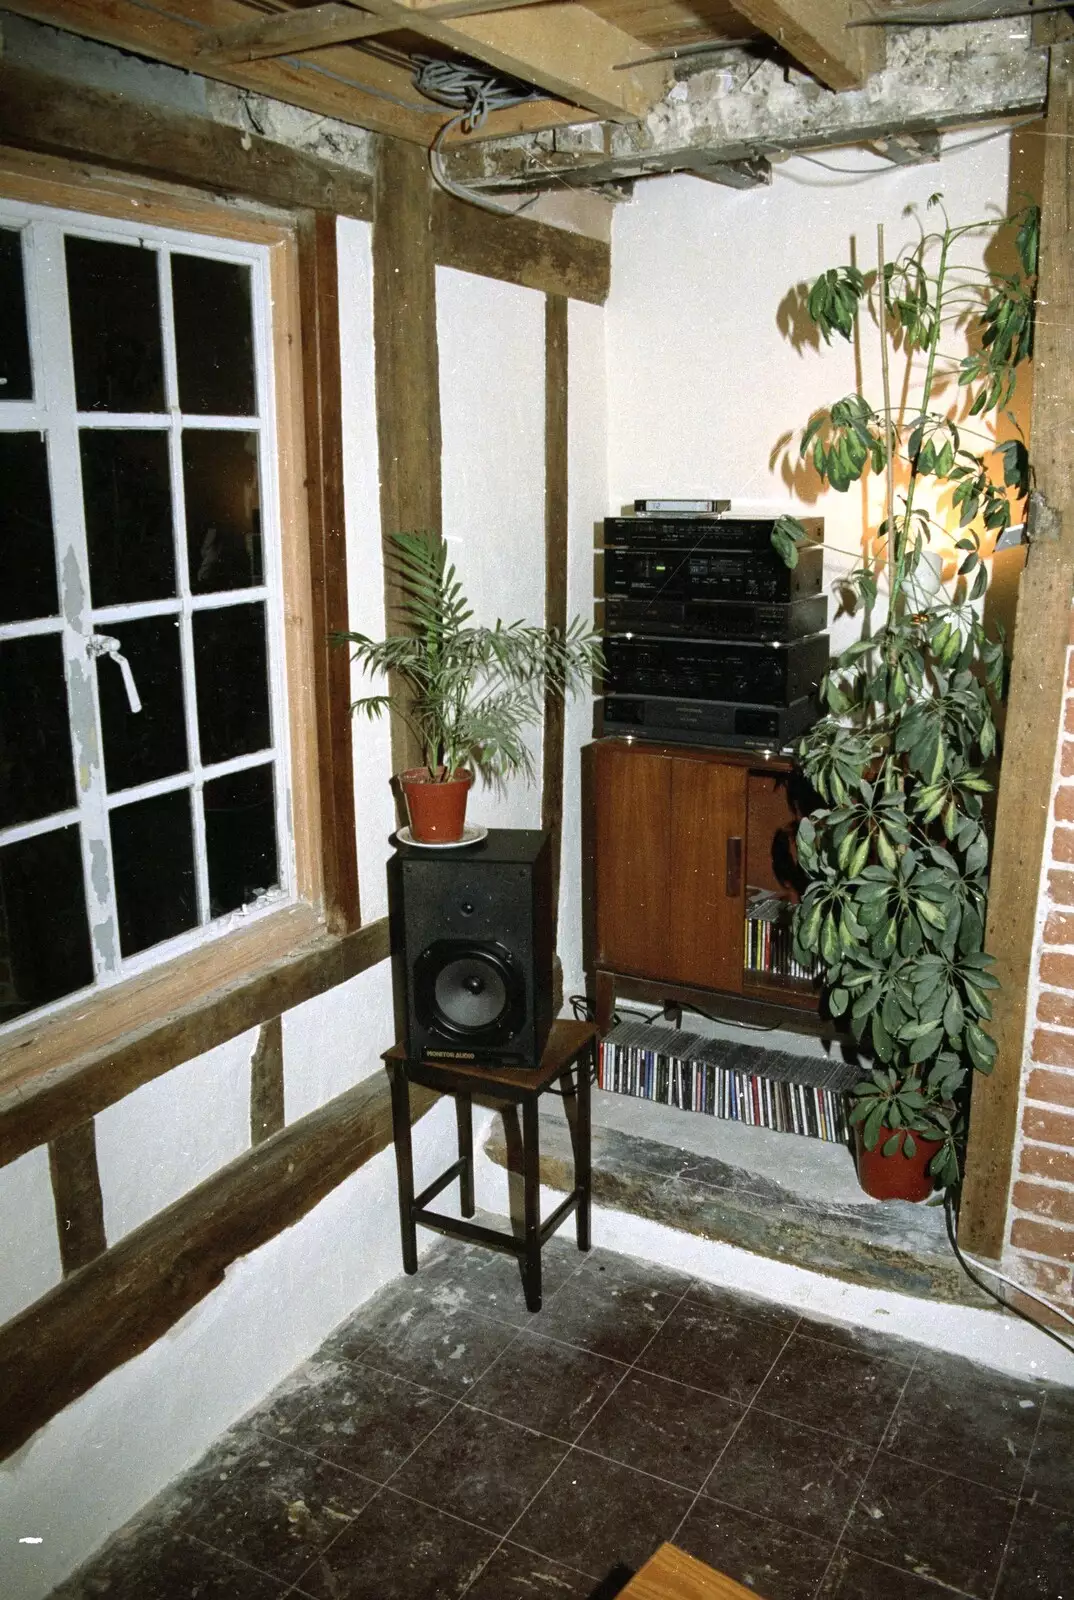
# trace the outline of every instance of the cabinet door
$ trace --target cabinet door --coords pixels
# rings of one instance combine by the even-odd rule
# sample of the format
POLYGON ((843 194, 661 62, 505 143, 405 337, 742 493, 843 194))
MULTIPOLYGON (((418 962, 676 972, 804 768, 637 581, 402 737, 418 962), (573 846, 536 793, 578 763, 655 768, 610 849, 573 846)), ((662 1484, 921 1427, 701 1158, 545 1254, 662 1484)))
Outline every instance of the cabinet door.
POLYGON ((637 976, 667 977, 665 935, 669 897, 668 872, 671 824, 672 761, 665 757, 610 745, 597 745, 594 774, 596 931, 596 965, 637 976))
POLYGON ((669 903, 667 926, 664 934, 666 979, 685 985, 714 988, 737 993, 742 991, 745 894, 745 839, 747 775, 745 768, 697 760, 675 758, 672 762, 669 903))

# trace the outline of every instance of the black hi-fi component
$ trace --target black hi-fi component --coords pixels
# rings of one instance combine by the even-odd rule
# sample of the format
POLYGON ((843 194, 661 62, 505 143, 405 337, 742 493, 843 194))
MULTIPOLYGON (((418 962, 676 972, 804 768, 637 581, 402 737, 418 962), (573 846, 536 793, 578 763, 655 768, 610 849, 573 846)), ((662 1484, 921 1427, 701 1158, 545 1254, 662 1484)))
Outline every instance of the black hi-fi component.
POLYGON ((698 745, 724 745, 736 748, 771 750, 785 745, 809 728, 818 716, 815 696, 802 698, 786 706, 749 705, 708 700, 612 695, 600 702, 598 733, 698 745))
MULTIPOLYGON (((715 516, 680 516, 669 517, 651 516, 611 517, 604 519, 604 548, 695 551, 712 550, 772 553, 771 536, 776 519, 715 516)), ((823 539, 823 518, 800 519, 808 540, 820 544, 823 539)))
POLYGON ((822 595, 823 548, 817 544, 802 551, 797 566, 789 569, 769 544, 755 549, 724 549, 680 551, 675 549, 604 549, 603 568, 605 597, 666 602, 723 602, 786 605, 822 595))
POLYGON ((553 959, 551 853, 548 833, 534 830, 491 830, 482 842, 459 848, 431 849, 400 845, 388 865, 391 936, 397 1031, 412 1058, 447 1059, 537 1067, 552 1023, 553 959))
POLYGON ((623 597, 609 594, 604 601, 603 629, 607 634, 628 633, 643 635, 722 639, 751 639, 762 642, 787 642, 823 631, 827 624, 828 603, 823 594, 790 604, 698 600, 691 601, 623 597))
POLYGON ((784 644, 763 643, 752 640, 723 641, 619 636, 605 637, 605 693, 783 706, 815 694, 829 662, 829 642, 826 633, 784 644))

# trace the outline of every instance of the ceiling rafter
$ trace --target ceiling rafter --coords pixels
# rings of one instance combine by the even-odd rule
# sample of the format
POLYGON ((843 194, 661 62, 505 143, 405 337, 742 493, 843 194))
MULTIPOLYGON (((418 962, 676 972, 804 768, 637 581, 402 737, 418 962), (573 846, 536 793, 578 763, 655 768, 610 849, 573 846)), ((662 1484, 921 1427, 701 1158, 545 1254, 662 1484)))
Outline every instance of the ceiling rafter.
POLYGON ((850 25, 871 15, 872 7, 857 0, 734 0, 735 8, 761 32, 771 37, 796 61, 825 86, 836 91, 859 88, 868 77, 882 68, 884 61, 884 30, 850 25))

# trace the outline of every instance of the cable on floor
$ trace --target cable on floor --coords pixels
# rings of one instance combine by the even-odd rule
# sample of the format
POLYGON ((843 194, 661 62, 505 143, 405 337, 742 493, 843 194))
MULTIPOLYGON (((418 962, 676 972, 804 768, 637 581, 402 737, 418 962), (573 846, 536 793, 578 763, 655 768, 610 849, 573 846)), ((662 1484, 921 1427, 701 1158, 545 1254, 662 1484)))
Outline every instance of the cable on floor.
POLYGON ((944 1196, 944 1208, 948 1238, 953 1252, 963 1270, 973 1283, 1009 1313, 1015 1315, 1046 1334, 1070 1352, 1074 1354, 1074 1343, 1024 1309, 1013 1304, 981 1279, 977 1272, 984 1272, 1004 1283, 1019 1293, 1041 1304, 1068 1324, 1074 1326, 1074 1318, 1052 1301, 975 1258, 966 1256, 958 1244, 952 1194, 949 1189, 944 1196))

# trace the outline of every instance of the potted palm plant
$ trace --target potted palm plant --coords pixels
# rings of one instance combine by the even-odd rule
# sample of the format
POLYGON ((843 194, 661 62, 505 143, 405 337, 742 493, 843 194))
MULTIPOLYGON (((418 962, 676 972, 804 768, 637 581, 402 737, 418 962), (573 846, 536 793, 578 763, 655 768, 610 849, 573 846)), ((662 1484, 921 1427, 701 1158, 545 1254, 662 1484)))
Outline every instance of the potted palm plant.
POLYGON ((542 719, 546 694, 576 693, 602 665, 598 636, 578 617, 563 632, 519 621, 488 626, 474 625, 472 610, 441 540, 423 533, 394 534, 390 558, 402 593, 400 611, 404 630, 377 642, 355 632, 336 636, 353 647, 352 659, 365 673, 390 675, 389 691, 362 696, 352 704, 352 712, 378 718, 389 707, 400 715, 420 743, 424 765, 399 773, 414 842, 448 844, 463 839, 467 794, 476 773, 495 783, 519 774, 533 779, 533 761, 524 733, 542 719))
MULTIPOLYGON (((984 802, 998 745, 993 710, 1004 690, 1004 642, 984 622, 988 543, 1008 527, 1014 503, 1028 496, 1028 457, 1019 437, 998 445, 983 420, 1009 406, 1017 364, 1031 355, 1038 221, 1035 206, 1006 221, 952 225, 935 195, 943 223, 891 262, 885 262, 881 229, 875 275, 849 267, 827 271, 809 290, 808 313, 825 340, 851 337, 860 311, 871 313, 881 344, 883 395, 880 405, 855 392, 811 417, 800 446, 828 486, 842 492, 871 472, 883 477, 885 509, 874 538, 843 583, 862 622, 860 636, 834 660, 821 689, 826 713, 800 743, 799 761, 822 802, 798 827, 797 854, 809 881, 794 918, 800 959, 819 959, 830 1014, 847 1019, 868 1063, 852 1094, 862 1185, 877 1196, 919 1199, 959 1179, 967 1097, 972 1071, 990 1072, 997 1050, 987 1028, 996 981, 983 946, 990 846, 984 802), (1006 226, 1014 230, 1018 265, 1009 273, 958 264, 959 244, 1006 226), (939 580, 934 541, 953 545, 957 574, 946 590, 939 580), (890 367, 896 357, 909 365, 893 406, 890 367), (946 355, 944 341, 954 327, 962 352, 946 355), (886 609, 876 622, 880 582, 886 577, 886 609)), ((778 522, 772 542, 791 566, 807 536, 795 518, 778 522)))

